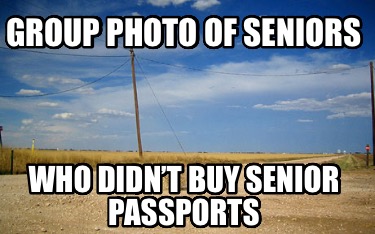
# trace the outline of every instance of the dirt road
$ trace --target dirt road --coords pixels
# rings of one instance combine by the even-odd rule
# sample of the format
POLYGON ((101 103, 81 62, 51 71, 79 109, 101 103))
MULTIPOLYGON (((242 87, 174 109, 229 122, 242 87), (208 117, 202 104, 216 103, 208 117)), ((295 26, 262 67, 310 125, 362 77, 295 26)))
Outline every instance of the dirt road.
MULTIPOLYGON (((238 233, 246 233, 250 232, 263 233, 365 233, 375 233, 375 172, 372 168, 354 171, 346 171, 342 173, 341 195, 260 195, 262 219, 261 225, 257 229, 237 228, 211 228, 199 229, 192 227, 187 218, 187 226, 183 228, 164 229, 159 227, 151 229, 141 228, 107 228, 107 195, 96 195, 95 190, 90 194, 85 196, 73 195, 29 195, 26 175, 0 175, 0 233, 7 233, 125 233, 238 233)), ((239 186, 239 196, 246 196, 245 190, 239 186)), ((313 159, 297 161, 301 163, 318 162, 313 159)), ((180 195, 187 195, 185 191, 180 195)))

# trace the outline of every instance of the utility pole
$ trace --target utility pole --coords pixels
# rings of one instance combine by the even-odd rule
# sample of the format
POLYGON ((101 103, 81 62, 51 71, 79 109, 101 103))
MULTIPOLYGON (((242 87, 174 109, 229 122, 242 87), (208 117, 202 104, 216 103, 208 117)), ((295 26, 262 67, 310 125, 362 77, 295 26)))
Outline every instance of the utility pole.
POLYGON ((137 94, 136 81, 134 63, 134 53, 133 49, 130 49, 131 64, 132 70, 132 78, 134 97, 135 108, 136 126, 137 132, 138 148, 138 152, 140 157, 142 157, 143 153, 141 140, 140 125, 139 115, 138 100, 137 94))
POLYGON ((2 152, 3 146, 2 140, 1 133, 3 129, 3 126, 0 126, 0 158, 2 156, 2 152))
POLYGON ((370 67, 371 85, 371 100, 372 118, 372 137, 373 143, 372 147, 373 155, 373 166, 375 166, 375 130, 375 117, 374 100, 374 75, 373 71, 374 69, 372 60, 370 63, 370 67))

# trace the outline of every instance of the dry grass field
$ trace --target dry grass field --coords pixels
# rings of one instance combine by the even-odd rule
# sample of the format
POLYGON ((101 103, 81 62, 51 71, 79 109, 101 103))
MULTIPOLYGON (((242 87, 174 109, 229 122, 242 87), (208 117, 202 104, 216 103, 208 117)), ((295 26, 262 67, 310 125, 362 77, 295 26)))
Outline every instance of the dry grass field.
MULTIPOLYGON (((179 152, 144 152, 143 157, 139 157, 137 152, 121 152, 99 151, 74 151, 40 150, 36 150, 32 153, 30 149, 14 149, 13 170, 13 174, 21 174, 26 173, 26 163, 74 163, 86 163, 95 168, 96 164, 101 163, 110 163, 114 164, 119 163, 181 163, 185 164, 192 163, 242 163, 244 164, 252 162, 274 162, 301 159, 323 157, 329 157, 333 154, 291 154, 257 153, 186 153, 186 154, 179 152)), ((4 149, 0 158, 0 174, 8 174, 10 171, 10 161, 11 149, 7 148, 4 149)))

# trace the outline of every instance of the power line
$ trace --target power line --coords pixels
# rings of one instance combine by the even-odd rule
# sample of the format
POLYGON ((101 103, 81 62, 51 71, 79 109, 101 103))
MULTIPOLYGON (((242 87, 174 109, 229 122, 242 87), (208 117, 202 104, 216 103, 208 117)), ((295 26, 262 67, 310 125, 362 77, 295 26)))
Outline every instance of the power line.
POLYGON ((22 0, 24 2, 28 4, 33 6, 34 7, 46 12, 49 12, 51 14, 56 14, 55 12, 50 9, 47 8, 43 6, 38 5, 30 1, 22 0))
POLYGON ((210 73, 220 74, 224 75, 245 76, 267 77, 272 76, 281 77, 302 76, 316 75, 323 74, 329 74, 340 73, 340 72, 352 70, 367 67, 367 65, 366 65, 355 67, 348 68, 335 71, 333 70, 329 71, 309 72, 305 73, 285 74, 266 74, 246 73, 240 73, 228 72, 211 70, 202 68, 192 67, 182 65, 178 65, 159 61, 147 58, 145 58, 141 57, 141 59, 155 63, 173 67, 186 69, 198 71, 202 71, 210 73))
POLYGON ((131 57, 128 55, 91 55, 79 54, 61 53, 56 53, 43 51, 37 50, 16 49, 11 49, 7 47, 0 46, 0 49, 16 51, 23 52, 35 53, 40 54, 54 55, 63 56, 83 57, 104 58, 122 58, 131 57))
POLYGON ((55 92, 38 94, 34 95, 0 95, 0 98, 26 98, 43 97, 48 96, 61 94, 73 91, 87 86, 91 85, 100 81, 114 73, 124 66, 124 65, 130 61, 130 59, 129 59, 123 63, 110 72, 103 76, 90 82, 86 83, 76 87, 60 91, 55 92))
MULTIPOLYGON (((155 60, 147 58, 140 57, 141 59, 155 63, 167 66, 186 69, 190 70, 201 71, 211 73, 226 75, 243 76, 266 77, 272 76, 277 77, 305 76, 325 74, 334 74, 352 70, 359 69, 367 67, 367 65, 360 66, 347 68, 339 70, 332 70, 312 72, 301 73, 287 74, 272 74, 242 73, 228 72, 211 70, 203 68, 191 67, 183 65, 179 65, 155 60)), ((92 55, 80 54, 60 53, 56 53, 37 50, 15 49, 14 50, 7 47, 0 46, 0 49, 16 51, 33 53, 42 54, 62 56, 82 57, 103 58, 122 58, 129 57, 129 55, 92 55)))
POLYGON ((155 93, 154 89, 152 88, 151 84, 148 79, 142 67, 137 58, 136 56, 135 58, 139 67, 142 72, 145 79, 156 101, 161 111, 167 122, 169 126, 169 127, 173 133, 175 138, 177 141, 181 149, 185 156, 186 156, 186 152, 174 129, 165 112, 160 102, 155 93))

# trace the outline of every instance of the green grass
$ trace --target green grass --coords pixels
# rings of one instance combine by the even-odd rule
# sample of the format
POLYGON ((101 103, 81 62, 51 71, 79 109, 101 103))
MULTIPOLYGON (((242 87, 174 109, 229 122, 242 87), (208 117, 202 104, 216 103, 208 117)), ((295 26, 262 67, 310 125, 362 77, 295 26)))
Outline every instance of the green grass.
MULTIPOLYGON (((366 168, 366 155, 359 154, 357 155, 348 155, 342 158, 331 161, 331 163, 334 163, 339 165, 341 169, 342 170, 346 171, 347 170, 354 170, 366 168)), ((369 160, 369 165, 372 165, 372 156, 369 160)))

